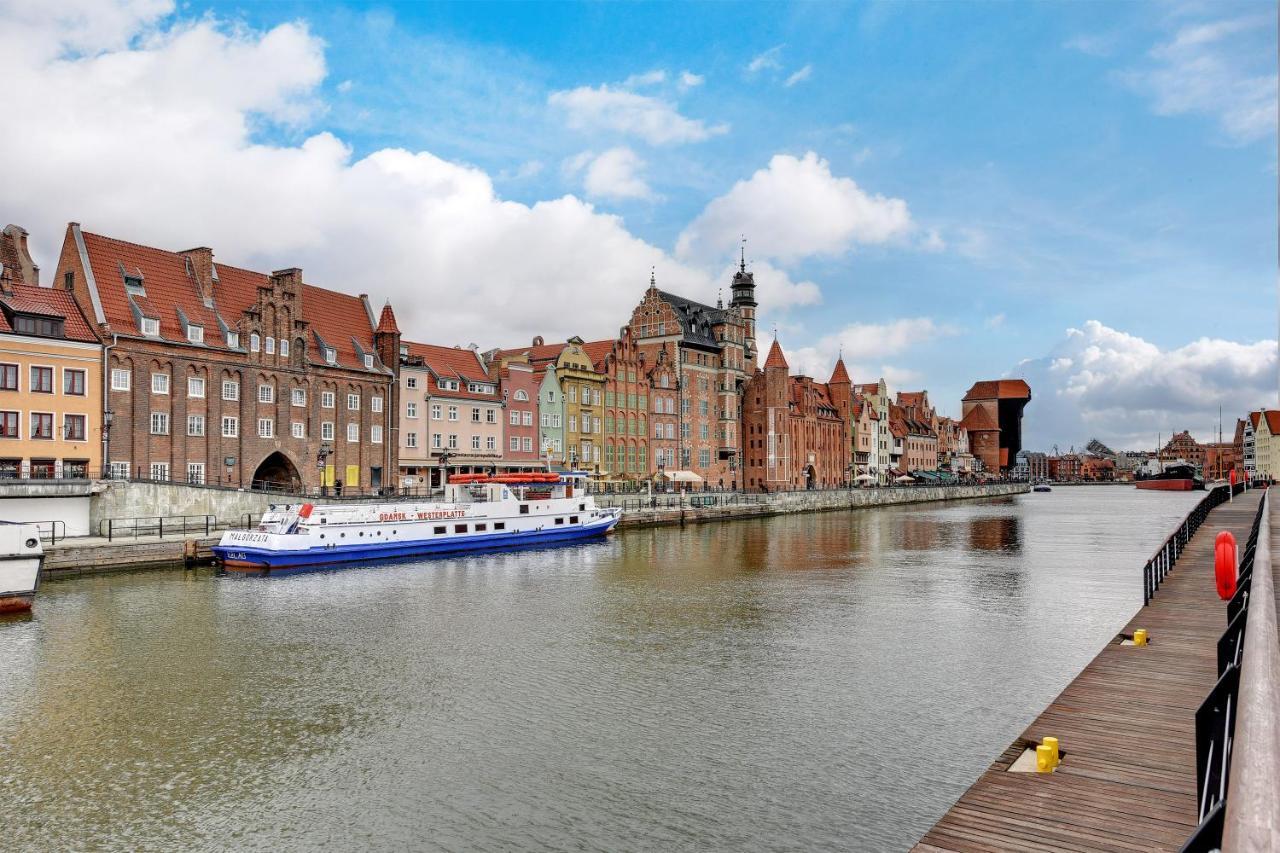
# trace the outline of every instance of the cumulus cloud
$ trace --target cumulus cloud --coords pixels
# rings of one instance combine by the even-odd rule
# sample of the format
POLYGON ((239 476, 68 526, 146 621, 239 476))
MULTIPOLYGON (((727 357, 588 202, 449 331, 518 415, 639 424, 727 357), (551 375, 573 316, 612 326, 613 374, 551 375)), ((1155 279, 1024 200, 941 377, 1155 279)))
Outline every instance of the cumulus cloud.
POLYGON ((697 87, 701 85, 705 82, 705 77, 686 70, 681 72, 679 79, 678 86, 681 90, 685 90, 697 87))
POLYGON ((1090 319, 1082 328, 1068 329, 1063 340, 1045 357, 1023 363, 1018 370, 1032 386, 1033 400, 1026 410, 1025 427, 1030 447, 1083 445, 1093 436, 1116 448, 1153 447, 1158 433, 1168 436, 1172 431, 1188 429, 1202 440, 1208 440, 1218 421, 1219 405, 1223 411, 1224 431, 1233 430, 1235 419, 1260 405, 1274 404, 1278 381, 1277 342, 1271 339, 1248 344, 1204 337, 1167 350, 1143 339, 1090 319))
POLYGON ((666 80, 666 71, 661 69, 655 69, 650 71, 638 74, 634 74, 627 77, 623 84, 624 88, 631 88, 661 84, 666 80))
MULTIPOLYGON (((259 30, 209 17, 181 20, 164 19, 165 8, 131 17, 128 27, 111 20, 67 23, 38 9, 16 24, 12 5, 0 12, 0 77, 6 81, 6 107, 23 118, 23 132, 0 136, 0 157, 24 167, 6 173, 2 215, 29 228, 38 259, 51 274, 67 220, 81 221, 85 229, 170 249, 209 244, 222 262, 266 270, 299 265, 313 284, 392 299, 407 335, 443 343, 509 344, 533 337, 598 336, 614 333, 643 293, 652 266, 666 288, 714 300, 722 257, 704 267, 678 261, 627 231, 622 221, 571 195, 526 205, 500 198, 486 172, 423 152, 388 147, 357 158, 345 142, 329 132, 306 132, 306 122, 318 115, 315 98, 326 71, 323 43, 300 22, 259 30), (283 123, 291 125, 288 142, 265 141, 255 131, 283 123), (87 32, 104 33, 103 48, 68 54, 65 44, 85 44, 87 32)), ((800 285, 787 285, 798 300, 808 298, 800 285)))
POLYGON ((625 199, 634 198, 651 198, 653 193, 641 174, 645 166, 644 161, 628 147, 620 146, 608 150, 597 156, 591 151, 583 152, 566 162, 566 173, 573 175, 583 172, 583 185, 588 195, 597 198, 625 199))
POLYGON ((1214 118, 1229 139, 1242 144, 1276 135, 1277 74, 1275 64, 1274 13, 1267 13, 1182 24, 1170 39, 1152 49, 1144 66, 1128 71, 1123 77, 1130 85, 1152 97, 1154 111, 1161 115, 1201 114, 1214 118))
MULTIPOLYGON (((885 361, 922 344, 958 334, 959 329, 949 324, 940 323, 929 317, 901 318, 882 323, 853 323, 820 338, 808 346, 787 349, 783 340, 784 349, 794 370, 799 370, 801 366, 811 375, 823 381, 827 378, 838 357, 843 356, 852 379, 856 382, 873 382, 882 377, 899 391, 902 382, 917 381, 920 377, 916 372, 885 361)), ((762 325, 760 336, 763 341, 768 335, 762 325)))
POLYGON ((780 44, 766 50, 752 58, 746 67, 747 73, 753 75, 765 69, 777 70, 781 68, 780 55, 785 45, 780 44))
POLYGON ((813 69, 811 64, 807 64, 790 75, 784 80, 784 86, 789 88, 797 84, 810 78, 813 69))
POLYGON ((784 154, 774 155, 768 166, 734 185, 728 193, 713 200, 677 239, 677 255, 683 259, 720 255, 744 233, 763 236, 753 246, 762 256, 784 261, 815 255, 839 255, 855 245, 884 243, 907 234, 914 227, 905 200, 866 193, 853 179, 832 175, 829 163, 811 151, 801 158, 784 154))
POLYGON ((553 92, 548 99, 550 105, 564 112, 570 127, 585 132, 610 131, 638 137, 653 145, 668 145, 702 141, 728 132, 728 124, 708 125, 701 120, 691 119, 681 114, 674 104, 655 96, 638 94, 623 87, 615 88, 603 84, 597 87, 583 86, 573 89, 553 92))

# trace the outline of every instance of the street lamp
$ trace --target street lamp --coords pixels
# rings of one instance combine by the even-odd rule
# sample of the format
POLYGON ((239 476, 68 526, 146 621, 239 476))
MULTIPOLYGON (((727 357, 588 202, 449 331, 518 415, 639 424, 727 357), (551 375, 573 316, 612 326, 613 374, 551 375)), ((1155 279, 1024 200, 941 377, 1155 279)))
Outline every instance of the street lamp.
POLYGON ((327 443, 322 443, 319 448, 317 455, 317 467, 320 474, 321 490, 322 495, 328 495, 328 485, 325 473, 327 465, 327 458, 333 453, 333 449, 331 445, 327 443))

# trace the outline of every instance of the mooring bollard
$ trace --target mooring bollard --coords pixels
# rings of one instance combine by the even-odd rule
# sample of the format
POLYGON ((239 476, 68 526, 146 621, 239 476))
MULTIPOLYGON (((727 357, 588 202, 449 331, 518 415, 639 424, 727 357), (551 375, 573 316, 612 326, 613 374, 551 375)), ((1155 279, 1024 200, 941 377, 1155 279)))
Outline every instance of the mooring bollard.
POLYGON ((1138 629, 1134 631, 1133 640, 1134 646, 1143 646, 1147 645, 1148 637, 1148 632, 1144 629, 1138 629))
POLYGON ((1046 744, 1042 743, 1036 747, 1036 762, 1037 772, 1042 773, 1051 773, 1055 769, 1054 754, 1054 748, 1046 744))
POLYGON ((1051 751, 1052 763, 1054 767, 1058 766, 1061 762, 1059 746, 1059 740, 1055 737, 1045 737, 1042 741, 1042 745, 1049 747, 1051 751))

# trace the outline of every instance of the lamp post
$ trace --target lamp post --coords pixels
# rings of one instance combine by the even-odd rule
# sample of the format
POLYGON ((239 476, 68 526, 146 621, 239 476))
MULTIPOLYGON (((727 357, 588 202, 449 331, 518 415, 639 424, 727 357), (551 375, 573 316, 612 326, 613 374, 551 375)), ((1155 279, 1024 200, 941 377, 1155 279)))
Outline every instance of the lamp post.
POLYGON ((102 441, 103 447, 102 466, 109 474, 110 470, 109 452, 110 444, 110 432, 114 416, 113 410, 104 410, 102 426, 102 441))
POLYGON ((327 443, 322 443, 317 454, 317 466, 320 476, 321 490, 321 494, 327 496, 328 492, 328 485, 325 473, 327 465, 327 459, 333 452, 332 446, 327 443))

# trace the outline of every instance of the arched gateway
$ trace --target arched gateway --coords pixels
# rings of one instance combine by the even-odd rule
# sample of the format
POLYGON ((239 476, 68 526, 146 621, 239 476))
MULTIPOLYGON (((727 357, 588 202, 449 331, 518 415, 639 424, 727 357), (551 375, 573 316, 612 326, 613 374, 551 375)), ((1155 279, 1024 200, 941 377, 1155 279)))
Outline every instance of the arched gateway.
POLYGON ((292 491, 299 490, 302 485, 302 479, 295 465, 285 454, 279 451, 275 451, 266 457, 259 465, 255 471, 252 479, 252 488, 279 491, 292 491))

